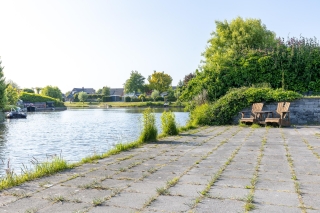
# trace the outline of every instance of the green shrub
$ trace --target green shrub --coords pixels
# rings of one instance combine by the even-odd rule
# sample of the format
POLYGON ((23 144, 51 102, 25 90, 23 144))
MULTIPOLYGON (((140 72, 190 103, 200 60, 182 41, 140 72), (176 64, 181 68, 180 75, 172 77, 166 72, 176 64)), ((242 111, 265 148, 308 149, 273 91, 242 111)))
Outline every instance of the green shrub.
POLYGON ((125 97, 125 102, 131 102, 131 98, 128 96, 125 97))
POLYGON ((22 90, 23 92, 30 93, 35 93, 34 90, 27 88, 26 88, 22 90))
POLYGON ((112 100, 110 96, 103 96, 102 99, 103 102, 111 102, 112 100))
POLYGON ((140 136, 140 140, 141 142, 145 142, 149 141, 156 140, 157 136, 157 129, 155 123, 155 116, 154 111, 150 108, 148 108, 143 111, 143 129, 140 136))
POLYGON ((175 119, 175 115, 171 111, 167 112, 165 110, 162 114, 161 119, 163 135, 177 135, 179 133, 178 130, 177 125, 175 119))
POLYGON ((215 102, 209 104, 205 104, 195 107, 191 112, 190 119, 189 123, 193 125, 223 125, 232 123, 232 118, 244 108, 249 107, 252 103, 259 102, 270 102, 274 101, 278 102, 283 101, 291 101, 302 97, 302 95, 298 93, 291 91, 286 91, 282 89, 260 88, 252 88, 243 87, 241 88, 233 89, 229 90, 225 96, 223 96, 215 102))
POLYGON ((79 95, 78 93, 77 93, 73 95, 73 102, 79 102, 78 94, 79 95))
POLYGON ((58 100, 47 96, 43 96, 38 94, 31 93, 21 92, 19 98, 25 102, 33 102, 31 103, 39 102, 54 101, 54 106, 57 107, 63 107, 65 106, 64 103, 58 100))
POLYGON ((209 104, 205 103, 205 104, 198 106, 193 109, 190 114, 190 118, 189 125, 195 126, 205 124, 209 124, 210 122, 210 117, 209 110, 210 108, 209 104))
POLYGON ((155 101, 164 101, 164 98, 160 96, 158 97, 156 97, 155 101))

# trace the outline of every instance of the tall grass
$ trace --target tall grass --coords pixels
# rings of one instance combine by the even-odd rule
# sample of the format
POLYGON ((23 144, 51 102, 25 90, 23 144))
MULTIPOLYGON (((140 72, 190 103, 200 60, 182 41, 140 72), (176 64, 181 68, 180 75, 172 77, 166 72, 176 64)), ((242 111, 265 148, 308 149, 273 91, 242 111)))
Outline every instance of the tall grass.
POLYGON ((179 134, 179 129, 178 131, 177 125, 175 119, 175 114, 170 111, 166 112, 165 110, 162 114, 161 118, 162 128, 162 136, 172 135, 176 135, 179 134))
POLYGON ((27 167, 22 168, 22 173, 19 175, 15 174, 9 167, 6 170, 6 175, 2 178, 0 180, 0 190, 12 187, 23 183, 27 181, 33 180, 37 178, 53 174, 59 171, 61 171, 69 168, 73 168, 73 166, 69 164, 64 160, 60 157, 55 157, 50 161, 46 161, 41 163, 37 163, 35 164, 35 168, 33 170, 26 168, 27 167))
POLYGON ((143 116, 142 120, 143 124, 143 129, 140 136, 139 140, 142 142, 146 142, 150 141, 155 140, 157 139, 158 133, 157 128, 155 122, 155 116, 154 112, 151 108, 147 108, 147 109, 143 111, 143 116))

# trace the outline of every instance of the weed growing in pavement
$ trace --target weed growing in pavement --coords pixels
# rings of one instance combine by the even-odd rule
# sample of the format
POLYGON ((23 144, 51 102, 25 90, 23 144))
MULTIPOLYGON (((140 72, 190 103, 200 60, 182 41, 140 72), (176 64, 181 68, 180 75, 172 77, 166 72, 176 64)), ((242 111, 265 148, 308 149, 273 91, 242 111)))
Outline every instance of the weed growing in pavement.
POLYGON ((102 204, 104 201, 104 199, 100 198, 94 198, 92 202, 93 206, 98 206, 102 205, 102 204))
POLYGON ((181 177, 175 177, 172 179, 167 181, 166 185, 169 187, 171 187, 175 186, 178 182, 180 178, 181 177))
POLYGON ((286 153, 287 160, 290 167, 292 177, 291 178, 294 182, 295 190, 298 195, 299 200, 300 204, 300 208, 301 208, 303 212, 306 212, 306 207, 304 203, 302 198, 302 194, 300 188, 300 184, 297 179, 296 173, 294 169, 294 163, 292 157, 290 153, 288 144, 286 143, 285 138, 283 131, 281 131, 281 135, 284 141, 284 145, 286 153))
POLYGON ((157 168, 153 167, 152 167, 147 170, 147 171, 152 174, 153 173, 157 171, 157 168))
POLYGON ((27 213, 34 213, 38 212, 38 209, 36 208, 29 208, 24 212, 27 213))
POLYGON ((126 156, 122 158, 117 158, 118 161, 122 161, 130 159, 135 156, 133 155, 130 155, 126 156))
POLYGON ((143 208, 144 208, 151 205, 152 202, 156 200, 156 196, 153 196, 151 197, 144 203, 143 208))
POLYGON ((162 188, 157 188, 156 190, 159 196, 160 195, 169 195, 170 194, 169 190, 165 187, 160 187, 162 188))
POLYGON ((258 124, 255 124, 255 123, 251 125, 251 128, 259 128, 262 127, 258 124))
POLYGON ((54 203, 61 202, 65 202, 69 200, 67 199, 61 195, 56 195, 58 196, 49 197, 48 199, 54 203))
MULTIPOLYGON (((266 138, 264 137, 261 143, 260 149, 259 150, 259 154, 257 158, 257 162, 255 168, 253 176, 250 182, 251 185, 248 185, 244 188, 249 189, 251 189, 249 193, 244 200, 246 203, 244 207, 246 211, 250 211, 254 209, 255 207, 255 205, 253 203, 255 188, 255 186, 258 180, 258 174, 262 158, 265 145, 267 142, 266 138)), ((266 133, 267 134, 268 132, 268 128, 266 133)))

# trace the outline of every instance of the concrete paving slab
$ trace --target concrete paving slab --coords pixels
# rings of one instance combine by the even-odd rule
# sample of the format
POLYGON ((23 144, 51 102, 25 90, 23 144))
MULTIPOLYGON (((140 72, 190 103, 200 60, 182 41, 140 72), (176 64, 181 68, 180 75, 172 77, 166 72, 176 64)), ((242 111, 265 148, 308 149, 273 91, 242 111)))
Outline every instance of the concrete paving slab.
POLYGON ((251 179, 245 178, 234 178, 222 175, 215 184, 215 185, 224 187, 228 187, 245 188, 247 186, 251 185, 250 183, 251 179))
POLYGON ((62 213, 66 213, 75 212, 79 210, 84 209, 88 207, 90 207, 91 206, 85 203, 76 203, 62 202, 58 202, 46 207, 43 209, 38 210, 37 213, 58 213, 56 212, 62 213))
POLYGON ((266 190, 283 191, 290 192, 294 193, 295 191, 294 182, 292 181, 280 181, 262 180, 258 180, 258 181, 256 184, 256 189, 266 190))
POLYGON ((139 182, 132 183, 129 187, 125 189, 125 191, 135 193, 141 193, 150 195, 150 196, 155 194, 157 189, 157 188, 164 187, 164 185, 163 185, 158 182, 154 182, 148 181, 149 182, 141 181, 137 181, 139 182))
POLYGON ((192 198, 198 197, 200 192, 205 189, 206 185, 202 185, 188 184, 178 184, 169 189, 171 195, 177 196, 190 197, 194 197, 192 198))
POLYGON ((283 181, 290 181, 292 177, 292 175, 290 173, 286 172, 285 173, 281 172, 265 171, 261 171, 260 169, 259 175, 259 179, 266 180, 283 181))
POLYGON ((97 206, 92 208, 87 212, 92 213, 130 213, 139 212, 130 208, 119 207, 111 206, 97 206))
POLYGON ((253 204, 255 205, 255 209, 250 212, 255 213, 269 213, 273 212, 282 213, 300 213, 302 212, 300 208, 295 207, 281 206, 277 205, 259 204, 253 204))
POLYGON ((320 195, 318 194, 307 193, 303 193, 302 196, 302 200, 303 198, 304 203, 307 207, 312 209, 317 210, 320 212, 320 195))
POLYGON ((112 194, 112 190, 108 190, 92 189, 81 189, 83 190, 74 191, 76 192, 72 193, 67 197, 66 198, 70 201, 68 202, 83 203, 87 203, 92 204, 93 200, 96 199, 103 199, 111 195, 112 194))
POLYGON ((294 207, 298 207, 299 205, 298 195, 296 193, 284 192, 277 191, 261 190, 255 190, 254 201, 256 203, 263 204, 267 204, 285 206, 294 207))
POLYGON ((220 212, 229 213, 244 212, 244 208, 242 207, 246 204, 244 202, 235 200, 223 199, 205 199, 196 207, 195 211, 198 213, 205 213, 220 212))
POLYGON ((141 193, 123 192, 116 196, 111 198, 110 200, 106 201, 106 205, 117 206, 121 207, 130 208, 138 210, 143 207, 143 206, 147 201, 150 197, 150 195, 141 193))
POLYGON ((191 197, 171 196, 160 196, 146 208, 146 210, 151 211, 153 210, 163 212, 186 212, 190 209, 190 205, 191 205, 193 200, 191 197))
POLYGON ((37 210, 45 208, 47 206, 53 205, 52 204, 52 202, 45 199, 30 197, 26 198, 23 198, 16 201, 12 203, 10 203, 5 206, 0 207, 0 212, 13 213, 24 213, 26 210, 31 209, 37 209, 37 210))
POLYGON ((227 187, 215 186, 211 188, 211 189, 209 192, 210 196, 215 197, 219 199, 221 198, 226 199, 234 199, 238 200, 243 199, 247 196, 250 191, 249 189, 241 188, 227 187))

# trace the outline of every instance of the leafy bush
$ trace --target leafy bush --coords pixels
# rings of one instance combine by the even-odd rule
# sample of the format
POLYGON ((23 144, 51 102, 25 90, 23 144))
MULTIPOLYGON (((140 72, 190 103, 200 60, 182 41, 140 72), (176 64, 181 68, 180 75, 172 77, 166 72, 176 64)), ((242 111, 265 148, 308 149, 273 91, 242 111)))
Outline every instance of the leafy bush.
POLYGON ((270 88, 254 88, 240 87, 242 88, 233 89, 229 90, 226 95, 217 100, 217 101, 210 104, 204 104, 196 107, 191 111, 190 120, 190 125, 221 125, 230 124, 234 116, 244 108, 249 107, 253 102, 291 101, 302 97, 302 95, 298 93, 291 91, 286 91, 282 89, 278 89, 274 90, 270 88))
POLYGON ((58 100, 47 96, 43 96, 38 94, 31 93, 21 92, 19 98, 25 102, 33 102, 31 103, 39 102, 54 101, 54 106, 57 107, 63 107, 65 106, 64 103, 58 100))
POLYGON ((73 102, 79 102, 78 94, 79 95, 78 93, 77 93, 73 95, 73 102))
POLYGON ((179 133, 178 130, 177 125, 175 119, 175 115, 171 111, 167 112, 165 110, 162 114, 161 119, 163 135, 177 135, 179 133))
POLYGON ((131 98, 128 96, 125 97, 125 102, 131 102, 131 98))
POLYGON ((26 88, 21 91, 25 92, 30 93, 35 93, 34 90, 27 88, 26 88))
POLYGON ((112 100, 110 96, 103 96, 102 99, 103 102, 111 102, 112 100))
POLYGON ((156 96, 155 101, 164 101, 164 98, 160 96, 158 97, 157 98, 156 96))
POLYGON ((101 100, 103 97, 103 95, 99 94, 88 94, 88 99, 92 100, 100 98, 101 100))
POLYGON ((158 132, 155 124, 155 115, 153 110, 150 109, 152 108, 148 108, 143 111, 143 129, 141 133, 140 138, 139 140, 142 142, 153 141, 151 140, 156 140, 158 132))
POLYGON ((139 97, 139 100, 143 101, 142 102, 146 100, 146 96, 144 94, 140 94, 142 95, 139 95, 138 99, 139 97))
POLYGON ((140 99, 138 98, 131 98, 131 102, 140 102, 140 99))

